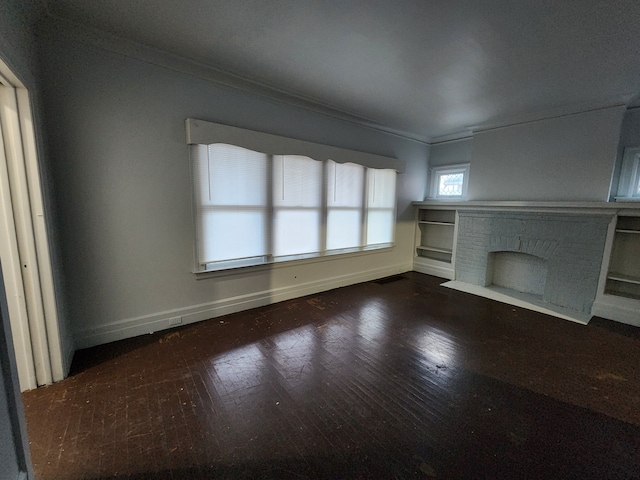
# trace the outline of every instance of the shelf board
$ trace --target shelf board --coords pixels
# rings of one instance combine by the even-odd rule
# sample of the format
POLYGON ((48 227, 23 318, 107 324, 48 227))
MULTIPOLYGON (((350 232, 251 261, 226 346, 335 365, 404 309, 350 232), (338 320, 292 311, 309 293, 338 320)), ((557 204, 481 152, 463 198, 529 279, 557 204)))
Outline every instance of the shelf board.
POLYGON ((423 246, 417 246, 417 249, 425 251, 437 252, 439 253, 452 254, 452 249, 439 248, 435 247, 423 246))
POLYGON ((607 277, 607 279, 621 282, 626 283, 640 285, 640 277, 628 275, 623 274, 614 272, 610 272, 607 277))
POLYGON ((631 292, 622 291, 614 289, 609 288, 605 289, 605 295, 610 295, 618 297, 622 297, 633 300, 640 300, 640 294, 635 294, 631 292))
POLYGON ((616 229, 616 233, 620 233, 635 234, 640 234, 640 230, 622 229, 616 229))
POLYGON ((456 225, 452 222, 448 222, 428 221, 420 221, 417 223, 421 224, 440 225, 449 226, 453 226, 456 225))

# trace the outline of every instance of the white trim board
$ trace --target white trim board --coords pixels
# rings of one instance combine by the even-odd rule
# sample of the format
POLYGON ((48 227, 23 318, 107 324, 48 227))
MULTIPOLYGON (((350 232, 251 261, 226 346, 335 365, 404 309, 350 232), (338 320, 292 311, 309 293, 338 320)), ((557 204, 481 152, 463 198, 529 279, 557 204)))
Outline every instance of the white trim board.
POLYGON ((442 284, 442 286, 467 293, 469 293, 500 302, 527 309, 585 325, 590 321, 592 315, 557 306, 551 305, 543 301, 537 296, 495 286, 484 287, 454 280, 442 284))
POLYGON ((446 279, 453 280, 454 278, 454 272, 453 267, 449 266, 443 262, 437 262, 444 265, 439 265, 434 262, 432 263, 422 261, 421 257, 415 257, 413 265, 413 270, 417 272, 434 276, 446 279))
POLYGON ((638 309, 638 300, 605 294, 600 296, 594 302, 592 311, 593 315, 633 326, 640 327, 640 312, 638 309))
POLYGON ((593 215, 613 215, 623 213, 629 215, 640 215, 640 202, 604 202, 588 201, 576 202, 554 201, 453 201, 428 200, 411 202, 414 206, 432 209, 454 209, 458 211, 487 211, 522 212, 593 215))
POLYGON ((256 131, 238 127, 190 118, 185 120, 186 134, 186 143, 192 145, 209 145, 217 143, 231 144, 262 153, 273 155, 303 155, 319 161, 330 159, 338 163, 347 163, 351 162, 371 168, 392 169, 402 174, 406 168, 406 161, 370 153, 352 150, 256 131))
POLYGON ((413 266, 409 263, 338 276, 310 282, 262 291, 215 301, 123 320, 101 326, 80 331, 75 333, 75 342, 78 349, 86 348, 171 328, 177 326, 193 323, 291 299, 318 293, 337 288, 374 280, 411 271, 413 266))

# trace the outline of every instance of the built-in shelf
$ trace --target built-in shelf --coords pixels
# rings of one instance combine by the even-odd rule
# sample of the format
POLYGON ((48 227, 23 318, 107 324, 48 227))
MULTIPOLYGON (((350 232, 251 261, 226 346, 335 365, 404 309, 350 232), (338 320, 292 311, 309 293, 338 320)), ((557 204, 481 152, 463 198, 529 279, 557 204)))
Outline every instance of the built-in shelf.
POLYGON ((417 246, 418 251, 419 250, 432 252, 436 252, 448 254, 452 254, 452 249, 439 248, 426 246, 417 246))
POLYGON ((455 223, 453 222, 446 222, 428 221, 418 221, 419 224, 438 225, 447 226, 451 226, 451 227, 455 226, 455 223))
POLYGON ((616 297, 623 297, 636 300, 640 299, 640 216, 624 215, 619 215, 616 220, 616 226, 613 239, 604 293, 616 297))
POLYGON ((419 208, 417 214, 414 267, 418 271, 446 278, 453 279, 453 259, 456 213, 455 209, 419 208))
POLYGON ((607 277, 607 279, 625 283, 640 285, 640 277, 622 274, 620 273, 610 272, 607 277))

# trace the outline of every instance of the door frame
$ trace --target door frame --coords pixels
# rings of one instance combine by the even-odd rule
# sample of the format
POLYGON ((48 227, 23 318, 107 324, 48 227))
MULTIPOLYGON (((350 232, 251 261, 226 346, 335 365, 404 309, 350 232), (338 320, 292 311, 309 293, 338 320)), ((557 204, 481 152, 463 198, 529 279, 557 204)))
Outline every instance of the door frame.
POLYGON ((23 84, 0 58, 0 140, 3 146, 0 150, 0 223, 5 231, 0 234, 0 256, 3 266, 9 318, 11 324, 20 387, 22 391, 63 379, 65 374, 59 323, 42 190, 30 96, 23 84))

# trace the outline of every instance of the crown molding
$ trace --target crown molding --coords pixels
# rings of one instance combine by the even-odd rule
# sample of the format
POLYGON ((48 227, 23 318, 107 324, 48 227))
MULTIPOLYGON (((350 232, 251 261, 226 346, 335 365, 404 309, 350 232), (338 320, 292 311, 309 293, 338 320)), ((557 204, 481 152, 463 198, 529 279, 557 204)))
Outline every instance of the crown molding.
POLYGON ((509 118, 502 122, 489 122, 467 127, 473 134, 505 128, 565 117, 580 115, 602 110, 613 108, 626 109, 631 96, 631 94, 617 97, 595 104, 580 104, 560 107, 509 118))

